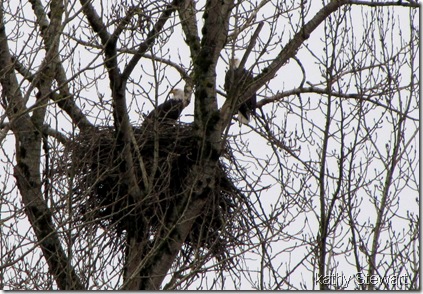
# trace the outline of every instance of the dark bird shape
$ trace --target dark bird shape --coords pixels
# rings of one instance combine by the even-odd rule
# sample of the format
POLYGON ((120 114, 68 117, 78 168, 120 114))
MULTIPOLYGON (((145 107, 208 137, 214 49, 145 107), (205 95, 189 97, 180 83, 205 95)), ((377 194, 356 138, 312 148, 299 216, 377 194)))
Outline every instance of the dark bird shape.
POLYGON ((183 89, 174 89, 170 92, 174 96, 158 106, 146 116, 146 121, 153 121, 156 116, 158 121, 159 122, 172 122, 177 120, 181 114, 184 108, 190 103, 189 98, 185 96, 183 89))
MULTIPOLYGON (((230 62, 228 71, 226 73, 225 79, 224 88, 227 94, 237 93, 238 96, 242 96, 243 90, 249 85, 253 83, 254 79, 252 73, 248 71, 244 68, 239 68, 240 63, 239 59, 235 58, 230 62), (232 87, 237 87, 241 90, 235 91, 233 90, 232 87)), ((249 124, 251 114, 255 114, 256 102, 256 93, 253 93, 247 100, 243 101, 238 101, 239 106, 238 111, 238 119, 241 123, 245 124, 249 124)))

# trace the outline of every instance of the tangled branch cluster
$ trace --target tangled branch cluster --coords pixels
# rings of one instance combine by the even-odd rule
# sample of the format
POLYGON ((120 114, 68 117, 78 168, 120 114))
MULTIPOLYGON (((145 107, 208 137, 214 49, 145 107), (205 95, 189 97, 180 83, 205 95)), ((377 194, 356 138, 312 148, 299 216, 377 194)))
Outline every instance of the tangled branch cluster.
MULTIPOLYGON (((79 224, 92 224, 113 231, 108 237, 120 240, 120 244, 124 244, 125 236, 136 236, 154 241, 154 236, 161 226, 166 226, 170 214, 188 187, 185 181, 190 170, 197 160, 198 145, 191 124, 176 123, 171 125, 161 124, 159 130, 143 127, 132 127, 137 146, 133 148, 135 172, 141 189, 146 192, 140 204, 129 196, 121 177, 119 151, 116 145, 116 133, 113 127, 99 127, 93 132, 79 134, 66 147, 61 166, 65 167, 58 170, 59 177, 73 176, 72 190, 73 204, 79 224), (142 173, 143 166, 149 180, 146 186, 142 173)), ((189 260, 197 249, 205 249, 207 259, 214 257, 224 265, 229 265, 231 253, 242 241, 247 236, 239 236, 245 232, 248 215, 245 210, 247 199, 235 186, 236 180, 231 174, 228 166, 222 159, 216 168, 215 189, 204 196, 208 200, 202 213, 197 218, 183 247, 182 255, 189 260)), ((230 149, 226 148, 223 155, 231 165, 236 163, 230 155, 230 149)))

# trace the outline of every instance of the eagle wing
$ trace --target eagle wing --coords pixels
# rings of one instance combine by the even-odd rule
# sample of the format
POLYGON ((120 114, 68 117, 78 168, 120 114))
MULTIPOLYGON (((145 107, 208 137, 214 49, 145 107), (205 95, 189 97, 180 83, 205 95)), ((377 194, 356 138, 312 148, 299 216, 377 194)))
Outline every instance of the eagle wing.
POLYGON ((146 120, 151 120, 151 121, 156 117, 159 122, 168 121, 168 122, 175 121, 178 119, 184 108, 183 102, 181 100, 169 99, 163 103, 158 106, 152 111, 147 115, 146 120))
MULTIPOLYGON (((225 91, 229 94, 231 90, 231 88, 235 85, 241 88, 241 89, 245 88, 254 81, 254 77, 253 77, 252 73, 243 68, 239 68, 235 69, 231 68, 227 72, 225 78, 225 82, 224 87, 225 91)), ((248 123, 251 113, 255 113, 256 103, 256 93, 254 93, 244 102, 240 103, 238 111, 243 118, 240 120, 244 123, 248 123)))

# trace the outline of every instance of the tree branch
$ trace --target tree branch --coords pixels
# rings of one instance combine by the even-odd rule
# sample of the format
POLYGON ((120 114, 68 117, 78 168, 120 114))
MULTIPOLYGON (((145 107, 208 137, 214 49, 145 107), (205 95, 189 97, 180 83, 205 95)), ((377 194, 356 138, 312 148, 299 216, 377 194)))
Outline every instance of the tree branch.
POLYGON ((414 118, 400 111, 382 103, 378 101, 372 100, 371 97, 377 96, 384 95, 384 92, 376 93, 372 95, 366 95, 355 93, 348 93, 336 92, 331 90, 319 88, 315 86, 311 86, 309 87, 301 87, 286 91, 281 92, 271 97, 265 98, 257 102, 257 108, 261 108, 267 104, 282 100, 287 97, 294 95, 298 95, 308 93, 314 93, 322 95, 330 95, 334 97, 349 99, 353 99, 361 101, 365 101, 384 108, 394 112, 398 114, 406 116, 409 120, 418 121, 418 118, 414 118))
POLYGON ((214 177, 216 165, 220 155, 221 142, 221 131, 216 123, 219 119, 216 100, 216 80, 215 67, 221 50, 225 44, 228 30, 230 10, 233 5, 233 1, 207 0, 206 9, 204 14, 205 22, 203 29, 203 37, 199 54, 194 63, 194 82, 196 86, 195 115, 195 123, 199 148, 198 159, 186 179, 186 190, 176 206, 170 213, 168 225, 162 229, 156 237, 160 244, 150 257, 141 272, 149 273, 149 277, 142 277, 140 289, 159 289, 165 277, 197 217, 201 212, 206 201, 205 195, 216 187, 214 177))
POLYGON ((241 100, 245 100, 275 76, 278 70, 291 58, 295 56, 298 50, 305 40, 307 40, 312 32, 331 14, 336 11, 345 4, 358 5, 381 6, 390 6, 397 5, 409 7, 419 7, 419 4, 414 1, 409 1, 405 3, 401 1, 392 2, 373 2, 349 0, 332 0, 325 6, 297 33, 294 36, 284 47, 274 60, 267 68, 263 69, 262 73, 257 76, 254 83, 246 89, 244 94, 241 100))
POLYGON ((191 0, 182 1, 178 10, 182 28, 184 32, 186 38, 185 39, 186 44, 190 47, 191 54, 192 59, 195 63, 195 59, 198 55, 200 48, 200 38, 198 32, 196 13, 195 1, 191 0))
MULTIPOLYGON (((350 1, 346 0, 336 0, 330 2, 324 7, 297 33, 294 36, 286 45, 270 65, 261 72, 255 79, 254 83, 246 87, 239 99, 240 101, 244 101, 250 97, 275 76, 278 70, 291 58, 295 56, 299 48, 315 29, 332 13, 350 1)), ((224 116, 221 120, 222 127, 225 127, 230 121, 230 112, 227 108, 231 106, 226 102, 221 111, 224 116)))
POLYGON ((416 1, 412 0, 405 0, 391 1, 377 2, 373 2, 356 0, 352 0, 348 2, 350 3, 348 4, 357 5, 367 6, 374 7, 395 6, 409 7, 414 8, 418 8, 420 7, 420 3, 416 1))
MULTIPOLYGON (((74 124, 82 131, 87 131, 95 128, 83 113, 81 109, 76 105, 74 96, 69 93, 68 95, 64 94, 66 91, 62 86, 60 95, 51 90, 50 91, 50 98, 63 110, 68 114, 74 124)), ((33 83, 35 79, 35 75, 26 67, 15 57, 11 57, 13 62, 15 70, 23 76, 27 80, 32 83, 33 83)), ((24 97, 25 102, 29 97, 24 97)))
POLYGON ((264 23, 265 22, 259 22, 259 23, 251 39, 247 48, 239 65, 239 68, 244 68, 247 60, 248 60, 248 57, 255 45, 260 32, 263 27, 264 23))
POLYGON ((111 38, 111 36, 108 32, 106 27, 90 2, 90 0, 80 0, 80 2, 82 6, 83 11, 89 22, 95 33, 96 32, 100 38, 103 45, 107 44, 111 38))
POLYGON ((40 245, 41 249, 49 267, 49 269, 60 289, 71 289, 84 290, 79 278, 71 264, 62 247, 56 229, 53 224, 52 219, 52 214, 43 198, 41 191, 40 170, 41 136, 41 132, 28 115, 14 70, 12 59, 8 45, 4 22, 3 7, 0 8, 0 82, 6 98, 8 101, 8 106, 6 112, 9 118, 11 128, 15 135, 18 147, 16 151, 16 164, 14 172, 19 190, 20 190, 27 215, 40 245))
POLYGON ((178 0, 173 0, 165 9, 162 13, 158 20, 148 34, 146 40, 140 44, 138 49, 135 55, 131 59, 126 67, 123 71, 122 78, 125 82, 127 80, 134 69, 136 65, 149 48, 151 47, 159 34, 162 30, 165 24, 171 15, 175 10, 177 6, 178 0))

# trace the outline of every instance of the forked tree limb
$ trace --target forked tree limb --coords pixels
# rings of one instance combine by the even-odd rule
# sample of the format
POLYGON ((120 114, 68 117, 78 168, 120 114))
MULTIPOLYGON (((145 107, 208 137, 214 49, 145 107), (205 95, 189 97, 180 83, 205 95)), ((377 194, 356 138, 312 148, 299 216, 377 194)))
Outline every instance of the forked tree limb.
POLYGON ((10 127, 15 136, 18 147, 16 150, 16 164, 14 172, 18 187, 21 194, 26 213, 36 236, 51 273, 60 289, 77 290, 83 290, 85 289, 70 262, 68 257, 62 247, 58 234, 52 220, 52 212, 43 198, 41 190, 40 159, 41 161, 41 143, 42 131, 43 111, 38 111, 33 113, 32 118, 28 113, 22 94, 20 90, 8 44, 4 21, 3 8, 0 8, 0 82, 5 96, 8 103, 6 110, 10 122, 10 127))

